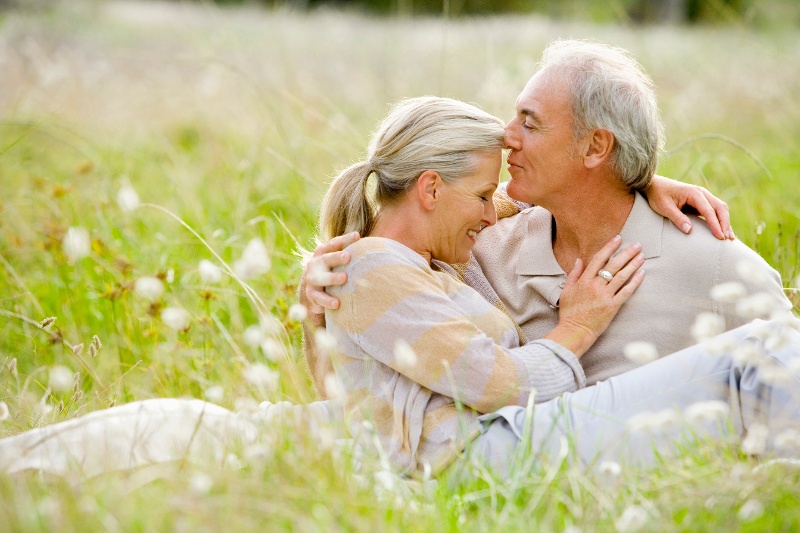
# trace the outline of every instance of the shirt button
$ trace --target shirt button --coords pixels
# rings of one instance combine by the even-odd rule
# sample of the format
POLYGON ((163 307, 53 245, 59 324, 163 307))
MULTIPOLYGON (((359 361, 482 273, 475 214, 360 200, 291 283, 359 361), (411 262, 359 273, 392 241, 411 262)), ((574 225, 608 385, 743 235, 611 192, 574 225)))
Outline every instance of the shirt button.
POLYGON ((559 284, 559 287, 564 288, 566 284, 566 282, 565 281, 561 281, 559 284))

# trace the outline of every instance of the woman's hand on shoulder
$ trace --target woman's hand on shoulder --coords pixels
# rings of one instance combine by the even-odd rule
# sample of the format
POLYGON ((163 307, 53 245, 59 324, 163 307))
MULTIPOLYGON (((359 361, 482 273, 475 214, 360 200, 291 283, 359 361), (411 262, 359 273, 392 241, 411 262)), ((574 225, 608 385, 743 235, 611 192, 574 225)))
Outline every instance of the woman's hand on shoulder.
POLYGON ((684 183, 661 176, 656 175, 646 191, 647 197, 651 208, 659 214, 669 219, 677 227, 685 233, 691 232, 691 221, 681 210, 685 206, 691 207, 704 217, 714 235, 719 239, 727 239, 734 240, 735 238, 730 222, 729 210, 727 204, 703 187, 684 183))
POLYGON ((332 272, 333 268, 348 264, 351 256, 343 249, 360 239, 358 232, 355 232, 336 237, 316 247, 303 272, 301 280, 300 302, 308 308, 312 322, 319 326, 324 326, 324 309, 337 309, 339 305, 339 300, 325 292, 325 287, 345 285, 347 278, 346 272, 332 272))
POLYGON ((606 329, 625 301, 633 294, 644 278, 644 270, 639 270, 645 261, 639 244, 632 244, 612 258, 621 244, 621 238, 617 236, 596 253, 585 269, 582 262, 579 258, 569 274, 559 302, 559 325, 544 338, 557 342, 572 352, 580 358, 606 329))

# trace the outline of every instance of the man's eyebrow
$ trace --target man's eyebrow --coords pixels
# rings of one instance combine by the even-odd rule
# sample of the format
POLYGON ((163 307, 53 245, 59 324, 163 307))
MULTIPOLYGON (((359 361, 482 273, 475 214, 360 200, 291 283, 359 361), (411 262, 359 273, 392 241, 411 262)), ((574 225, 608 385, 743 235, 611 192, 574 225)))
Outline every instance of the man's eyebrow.
POLYGON ((523 108, 518 112, 522 115, 526 117, 530 117, 533 121, 537 123, 541 123, 540 117, 539 116, 534 110, 526 108, 523 108))

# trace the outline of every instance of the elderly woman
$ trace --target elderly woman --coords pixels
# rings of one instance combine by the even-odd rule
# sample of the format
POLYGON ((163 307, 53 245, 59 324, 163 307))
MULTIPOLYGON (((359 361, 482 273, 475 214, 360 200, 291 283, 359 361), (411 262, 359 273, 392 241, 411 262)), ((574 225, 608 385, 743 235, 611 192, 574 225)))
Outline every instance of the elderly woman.
MULTIPOLYGON (((588 461, 602 455, 648 460, 654 447, 642 444, 643 435, 626 435, 630 421, 647 412, 680 409, 701 401, 715 401, 740 407, 732 417, 736 433, 771 425, 775 431, 797 423, 800 413, 793 407, 800 383, 791 375, 786 388, 773 387, 771 378, 800 348, 800 333, 779 323, 740 328, 717 339, 719 347, 744 342, 752 357, 711 356, 708 347, 695 347, 596 386, 585 388, 578 358, 598 339, 623 303, 643 281, 642 257, 636 244, 616 254, 620 241, 618 237, 607 244, 585 269, 578 259, 561 294, 559 323, 545 338, 525 341, 498 301, 489 301, 458 280, 457 272, 446 264, 466 263, 479 232, 497 221, 492 196, 498 184, 504 123, 469 105, 443 98, 421 98, 401 102, 381 125, 373 139, 366 160, 347 169, 334 180, 324 200, 320 223, 323 237, 329 239, 353 230, 365 237, 347 247, 351 262, 334 270, 346 273, 346 284, 328 289, 341 305, 325 313, 328 334, 337 342, 332 357, 334 372, 346 394, 346 409, 351 425, 369 421, 393 463, 402 470, 440 471, 469 445, 474 455, 508 473, 510 459, 524 439, 532 438, 533 453, 554 453, 563 435, 573 442, 581 459, 588 461), (532 435, 525 436, 526 405, 536 403, 532 435), (768 355, 763 348, 764 338, 788 341, 768 355), (664 372, 664 365, 678 366, 683 372, 664 372)), ((711 417, 694 431, 722 432, 724 427, 711 417)), ((674 433, 663 440, 670 443, 683 426, 667 423, 658 430, 674 433)), ((311 361, 316 374, 325 366, 311 361)))

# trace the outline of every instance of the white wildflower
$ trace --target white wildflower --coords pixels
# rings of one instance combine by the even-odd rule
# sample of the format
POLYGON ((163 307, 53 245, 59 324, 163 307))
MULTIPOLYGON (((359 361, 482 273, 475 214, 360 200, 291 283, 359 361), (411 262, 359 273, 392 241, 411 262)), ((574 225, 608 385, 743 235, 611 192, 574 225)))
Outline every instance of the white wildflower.
POLYGON ((226 456, 224 464, 226 465, 224 466, 233 470, 241 470, 244 466, 244 465, 240 458, 235 454, 231 452, 226 456))
POLYGON ((703 348, 705 348, 710 355, 717 356, 727 355, 733 351, 737 345, 734 339, 728 336, 716 336, 701 342, 703 348))
POLYGON ((174 283, 175 273, 174 269, 171 268, 167 270, 165 277, 165 281, 168 283, 174 283))
POLYGON ((69 368, 59 365, 50 368, 49 373, 49 386, 53 391, 60 392, 71 390, 73 386, 73 373, 69 368))
POLYGON ((279 373, 270 369, 268 366, 260 363, 256 363, 245 369, 243 373, 246 380, 256 386, 267 391, 271 391, 277 388, 279 380, 279 373))
POLYGON ((399 370, 407 370, 416 367, 419 358, 409 343, 403 339, 399 339, 395 341, 394 350, 394 356, 396 364, 399 370))
POLYGON ((643 365, 658 359, 658 351, 655 345, 651 343, 642 341, 628 343, 624 348, 623 353, 628 359, 638 364, 643 365))
POLYGON ((760 455, 764 454, 767 448, 767 444, 769 433, 768 428, 762 424, 753 422, 747 430, 747 434, 743 440, 742 439, 741 448, 742 452, 748 455, 760 455))
POLYGON ((273 338, 265 338, 260 344, 260 349, 269 361, 276 362, 282 359, 286 353, 282 344, 273 338))
POLYGON ((309 284, 319 287, 324 287, 327 283, 330 272, 321 261, 310 261, 308 267, 307 279, 309 284))
POLYGON ((263 330, 260 326, 256 325, 252 325, 245 329, 243 336, 243 340, 246 345, 253 347, 258 346, 262 343, 265 338, 265 335, 263 330))
POLYGON ((208 494, 213 486, 213 479, 207 474, 200 472, 196 472, 189 478, 189 488, 190 492, 196 495, 204 495, 208 494))
POLYGON ((182 332, 188 329, 190 325, 190 315, 185 309, 178 307, 167 307, 161 311, 161 320, 171 329, 182 332))
POLYGON ((333 351, 337 348, 337 343, 336 339, 323 328, 320 328, 315 331, 315 340, 317 348, 320 352, 327 353, 333 351))
POLYGON ((761 348, 755 342, 748 342, 737 345, 732 352, 732 358, 734 362, 740 365, 759 365, 765 360, 765 356, 761 348))
POLYGON ((4 421, 10 418, 10 411, 8 406, 6 402, 0 401, 0 421, 4 421))
POLYGON ((380 488, 384 491, 391 493, 395 491, 397 482, 395 474, 390 471, 386 470, 382 470, 374 473, 374 478, 376 482, 376 488, 380 488))
POLYGON ((730 413, 730 408, 728 404, 722 401, 714 400, 696 402, 689 406, 685 411, 686 420, 691 424, 696 425, 703 425, 716 422, 722 420, 727 419, 730 413))
POLYGON ((615 522, 615 526, 618 532, 623 533, 635 532, 641 530, 647 523, 649 519, 648 513, 646 511, 643 507, 635 505, 630 505, 624 510, 622 514, 615 522))
POLYGON ((258 238, 254 238, 246 246, 240 259, 234 263, 234 271, 238 277, 244 280, 252 279, 269 271, 271 267, 271 261, 267 249, 262 240, 258 238))
POLYGON ((626 423, 628 430, 632 432, 655 433, 669 432, 679 426, 680 420, 676 412, 672 409, 665 409, 657 412, 645 412, 632 416, 626 423))
POLYGON ((762 516, 764 512, 764 506, 758 499, 749 499, 743 504, 738 513, 738 518, 745 523, 756 519, 762 516))
POLYGON ((308 312, 307 308, 303 305, 299 303, 295 303, 289 307, 288 316, 291 321, 298 322, 302 322, 307 318, 308 312))
POLYGON ((800 431, 791 428, 783 431, 775 436, 774 440, 774 444, 777 449, 786 450, 796 450, 800 449, 800 431))
POLYGON ((220 386, 216 385, 210 387, 205 390, 204 394, 206 399, 211 402, 219 403, 223 400, 224 396, 224 389, 220 386))
POLYGON ((134 285, 134 292, 141 297, 153 301, 158 300, 162 295, 164 291, 164 283, 158 278, 150 276, 146 276, 137 279, 134 285))
POLYGON ((750 260, 743 260, 736 264, 736 268, 737 272, 742 279, 751 283, 758 284, 764 284, 769 282, 770 278, 769 271, 762 265, 750 260))
POLYGON ((75 345, 72 347, 72 351, 73 355, 78 356, 81 354, 84 348, 84 344, 82 343, 78 343, 80 344, 75 345))
POLYGON ((329 399, 337 401, 345 399, 346 393, 345 388, 337 376, 333 373, 330 373, 325 376, 324 381, 325 396, 329 399))
POLYGON ((701 342, 721 334, 725 331, 725 320, 722 316, 709 312, 698 313, 690 332, 696 341, 701 342))
POLYGON ((139 207, 140 201, 138 193, 130 186, 124 186, 118 191, 117 198, 117 202, 122 211, 127 212, 131 212, 135 210, 139 207))
POLYGON ((260 326, 265 335, 275 336, 280 335, 283 330, 283 326, 280 320, 270 314, 265 314, 260 316, 259 323, 260 326))
POLYGON ((248 415, 258 411, 259 405, 253 398, 249 397, 239 397, 234 399, 234 408, 237 413, 243 415, 248 415))
POLYGON ((744 285, 739 282, 727 282, 715 286, 710 290, 710 295, 713 300, 722 303, 734 303, 746 295, 747 291, 744 285))
POLYGON ((76 262, 88 256, 91 249, 91 243, 89 233, 85 228, 79 227, 70 227, 67 231, 62 243, 63 251, 71 263, 76 262))
POLYGON ((789 386, 795 379, 791 372, 784 367, 777 364, 764 364, 759 369, 759 376, 761 381, 765 384, 780 387, 789 386))
POLYGON ((622 469, 620 464, 614 461, 608 460, 601 462, 598 466, 598 471, 604 476, 609 479, 617 479, 621 475, 622 469))
POLYGON ((761 292, 746 297, 740 300, 736 306, 736 313, 741 317, 747 320, 750 320, 767 316, 777 307, 778 303, 774 297, 770 293, 761 292))
POLYGON ((773 330, 772 334, 765 339, 764 346, 768 352, 773 352, 789 345, 792 340, 787 327, 778 327, 773 330))
POLYGON ((771 313, 769 319, 771 321, 796 330, 800 331, 800 319, 797 318, 792 311, 784 309, 776 308, 771 313))
POLYGON ((222 270, 209 260, 204 259, 199 262, 199 272, 202 282, 209 284, 218 283, 222 278, 222 270))
POLYGON ((786 362, 786 366, 789 371, 796 375, 800 375, 800 357, 792 357, 786 362))

